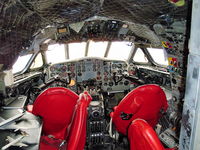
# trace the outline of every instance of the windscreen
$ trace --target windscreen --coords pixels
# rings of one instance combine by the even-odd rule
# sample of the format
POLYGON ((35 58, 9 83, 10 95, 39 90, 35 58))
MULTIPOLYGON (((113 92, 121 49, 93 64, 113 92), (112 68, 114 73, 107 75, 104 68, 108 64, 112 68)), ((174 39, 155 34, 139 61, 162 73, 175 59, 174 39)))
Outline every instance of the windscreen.
POLYGON ((108 43, 109 42, 96 42, 92 41, 89 43, 88 56, 97 57, 104 57, 108 43))
POLYGON ((86 46, 86 42, 82 42, 78 43, 72 43, 68 44, 69 55, 69 59, 75 59, 84 57, 85 53, 86 46))
POLYGON ((168 64, 167 54, 165 50, 161 48, 157 49, 159 48, 147 48, 148 51, 153 59, 157 64, 167 66, 168 64))
POLYGON ((125 41, 121 42, 121 41, 119 42, 112 42, 109 52, 107 57, 110 59, 116 59, 123 60, 127 60, 131 51, 132 47, 133 46, 131 42, 123 42, 125 41))
POLYGON ((12 68, 13 75, 14 74, 18 72, 21 72, 25 67, 30 59, 32 55, 33 54, 27 54, 29 55, 19 56, 17 60, 14 64, 12 68))
POLYGON ((109 48, 108 44, 109 46, 108 41, 98 41, 98 42, 90 40, 91 41, 86 42, 72 43, 67 44, 69 45, 61 44, 56 44, 50 45, 49 44, 48 49, 46 52, 47 62, 52 64, 62 62, 69 60, 72 60, 87 57, 92 57, 107 58, 117 60, 127 60, 129 57, 132 47, 133 46, 131 42, 118 41, 112 42, 109 48), (88 43, 88 47, 87 45, 88 43), (106 55, 107 53, 107 57, 106 55))
POLYGON ((52 44, 54 45, 50 45, 49 44, 48 49, 46 52, 47 62, 49 63, 53 63, 51 64, 56 63, 62 62, 66 60, 66 55, 65 48, 64 44, 52 44))
POLYGON ((148 60, 146 56, 142 50, 141 48, 137 48, 137 49, 133 58, 134 62, 143 63, 148 63, 148 60))

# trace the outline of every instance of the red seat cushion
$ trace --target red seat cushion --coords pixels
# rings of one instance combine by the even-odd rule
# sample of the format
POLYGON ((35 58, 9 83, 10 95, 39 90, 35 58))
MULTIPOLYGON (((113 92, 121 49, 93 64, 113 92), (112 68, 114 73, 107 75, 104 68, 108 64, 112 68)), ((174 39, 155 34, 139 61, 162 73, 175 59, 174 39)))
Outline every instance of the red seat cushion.
POLYGON ((165 94, 164 92, 159 86, 150 84, 151 85, 144 85, 137 88, 133 90, 129 93, 122 100, 114 110, 111 114, 112 119, 117 131, 122 133, 122 134, 126 135, 128 127, 133 120, 139 118, 146 120, 153 128, 157 123, 160 116, 160 112, 162 108, 165 112, 168 106, 165 94), (125 119, 121 116, 127 116, 128 117, 124 117, 125 119))
POLYGON ((71 122, 75 106, 79 97, 77 94, 68 89, 61 87, 54 87, 46 90, 39 95, 35 101, 33 105, 33 111, 32 113, 38 116, 42 117, 43 122, 43 126, 42 131, 44 136, 52 135, 55 139, 64 140, 66 140, 65 139, 67 135, 67 129, 69 125, 71 122))
POLYGON ((85 93, 80 94, 78 104, 77 104, 73 120, 71 126, 69 135, 69 139, 67 141, 67 150, 83 150, 85 145, 86 139, 86 134, 87 126, 86 128, 87 122, 87 114, 88 116, 87 108, 89 104, 92 99, 92 98, 87 92, 83 92, 85 93))
POLYGON ((128 130, 128 137, 130 144, 130 150, 176 150, 174 149, 165 149, 161 143, 157 135, 151 126, 144 120, 140 119, 135 119, 131 124, 128 130))

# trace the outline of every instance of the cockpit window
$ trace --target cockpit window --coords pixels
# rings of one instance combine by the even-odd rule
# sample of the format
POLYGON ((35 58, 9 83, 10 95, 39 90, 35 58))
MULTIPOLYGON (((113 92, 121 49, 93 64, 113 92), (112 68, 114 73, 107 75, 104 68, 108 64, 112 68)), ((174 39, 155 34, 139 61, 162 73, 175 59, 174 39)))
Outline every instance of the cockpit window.
POLYGON ((65 47, 64 44, 52 44, 54 45, 50 45, 49 44, 48 49, 46 52, 47 62, 50 63, 57 63, 65 61, 66 59, 65 47))
POLYGON ((143 51, 139 48, 136 50, 136 52, 133 58, 134 61, 140 63, 148 63, 148 60, 143 51))
POLYGON ((69 48, 68 46, 69 50, 69 59, 73 59, 80 58, 84 57, 85 53, 86 46, 86 42, 82 42, 80 43, 72 43, 68 44, 69 48))
POLYGON ((39 53, 33 62, 30 68, 30 69, 34 69, 39 68, 43 66, 43 62, 42 55, 43 54, 39 53))
POLYGON ((116 59, 123 60, 127 60, 131 51, 132 47, 132 43, 130 42, 126 42, 122 41, 124 42, 112 42, 109 52, 107 57, 110 59, 116 59))
POLYGON ((109 42, 98 42, 90 41, 89 46, 88 52, 88 56, 97 57, 104 57, 104 53, 105 54, 108 43, 109 42))
POLYGON ((103 41, 97 42, 90 40, 92 41, 88 41, 88 48, 87 46, 87 42, 73 43, 69 43, 68 45, 62 44, 56 44, 50 45, 49 44, 48 49, 46 52, 47 63, 52 63, 52 64, 66 61, 67 60, 71 60, 79 58, 88 57, 96 57, 103 58, 105 57, 109 59, 120 60, 126 60, 128 59, 131 52, 131 50, 133 46, 131 42, 121 41, 115 42, 111 42, 111 44, 109 47, 108 41, 103 41))
POLYGON ((17 60, 13 66, 13 71, 12 69, 13 74, 20 72, 24 69, 30 59, 32 55, 33 54, 27 54, 29 55, 19 56, 17 60))
POLYGON ((155 62, 160 65, 163 65, 167 66, 168 65, 167 54, 165 50, 164 49, 152 48, 147 48, 148 51, 155 62))

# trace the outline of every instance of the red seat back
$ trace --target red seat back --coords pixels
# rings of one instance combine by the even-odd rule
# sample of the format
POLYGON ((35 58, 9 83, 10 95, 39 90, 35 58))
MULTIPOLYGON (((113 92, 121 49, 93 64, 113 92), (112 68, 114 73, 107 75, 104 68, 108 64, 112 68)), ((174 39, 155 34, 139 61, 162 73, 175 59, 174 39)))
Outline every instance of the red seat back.
MULTIPOLYGON (((145 121, 141 119, 135 119, 131 124, 128 130, 128 137, 130 144, 130 150, 166 150, 161 143, 157 135, 151 126, 145 121)), ((167 149, 170 150, 176 150, 174 149, 167 149)))
POLYGON ((157 124, 158 120, 160 117, 160 112, 161 110, 166 111, 166 110, 168 106, 165 94, 164 92, 159 86, 150 84, 151 85, 144 85, 137 88, 128 93, 126 97, 125 96, 116 108, 115 106, 114 112, 111 113, 111 117, 115 126, 117 131, 122 133, 122 134, 126 135, 128 127, 132 121, 138 118, 144 119, 145 120, 153 127, 157 124))
POLYGON ((87 114, 88 116, 87 108, 89 104, 92 99, 92 97, 86 92, 82 93, 84 94, 80 94, 79 100, 77 106, 76 105, 76 110, 74 116, 71 126, 69 135, 69 139, 67 141, 67 150, 83 150, 85 145, 86 139, 86 132, 87 126, 86 128, 87 122, 87 114))
POLYGON ((47 135, 45 136, 51 135, 56 139, 64 140, 66 138, 67 134, 67 129, 69 125, 71 122, 75 106, 79 97, 77 97, 79 96, 70 90, 62 87, 54 87, 46 90, 39 95, 35 101, 33 107, 33 111, 32 113, 36 115, 41 116, 43 120, 43 130, 42 128, 43 135, 47 135))

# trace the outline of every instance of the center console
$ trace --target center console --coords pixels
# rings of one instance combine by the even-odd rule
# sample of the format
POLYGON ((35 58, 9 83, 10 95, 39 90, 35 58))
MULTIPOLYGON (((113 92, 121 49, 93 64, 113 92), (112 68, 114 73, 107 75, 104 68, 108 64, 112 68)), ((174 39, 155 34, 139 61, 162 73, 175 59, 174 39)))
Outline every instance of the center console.
POLYGON ((104 104, 102 99, 97 96, 95 96, 94 98, 93 96, 93 101, 91 101, 88 111, 89 117, 88 115, 87 128, 87 149, 91 149, 91 150, 100 148, 101 149, 106 148, 110 146, 109 141, 109 136, 106 130, 106 128, 108 124, 106 120, 104 109, 104 104))

